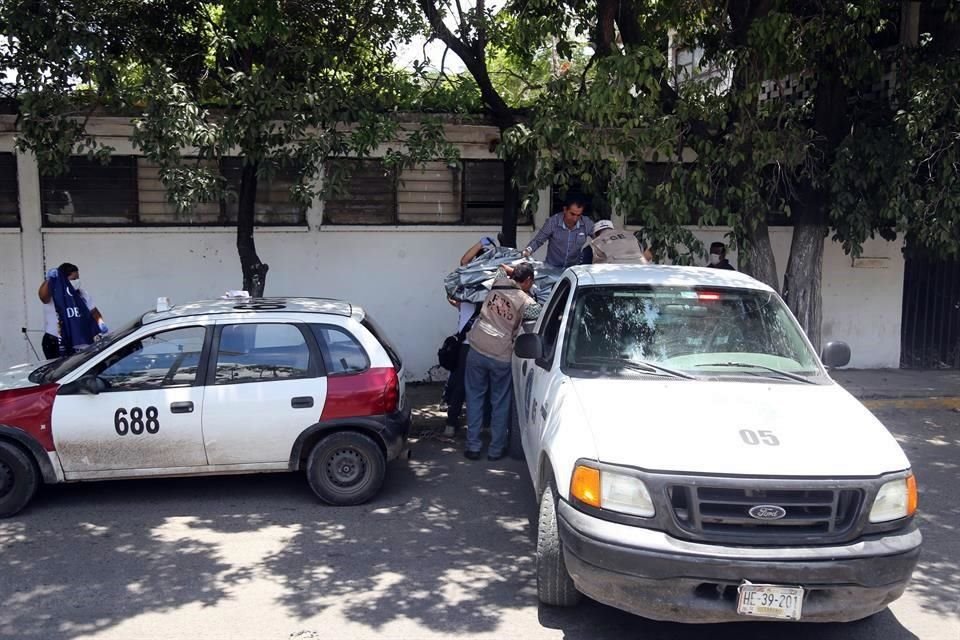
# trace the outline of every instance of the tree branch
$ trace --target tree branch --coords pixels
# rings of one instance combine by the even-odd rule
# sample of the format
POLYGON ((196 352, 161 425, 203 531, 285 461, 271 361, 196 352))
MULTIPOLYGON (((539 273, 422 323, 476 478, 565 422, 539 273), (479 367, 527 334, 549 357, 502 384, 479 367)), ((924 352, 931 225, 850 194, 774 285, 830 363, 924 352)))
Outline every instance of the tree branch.
POLYGON ((443 21, 442 13, 432 0, 418 0, 421 7, 435 35, 459 56, 476 81, 480 89, 482 98, 490 110, 495 121, 500 128, 505 129, 516 124, 516 116, 493 85, 483 56, 477 56, 475 52, 470 45, 453 34, 443 21))

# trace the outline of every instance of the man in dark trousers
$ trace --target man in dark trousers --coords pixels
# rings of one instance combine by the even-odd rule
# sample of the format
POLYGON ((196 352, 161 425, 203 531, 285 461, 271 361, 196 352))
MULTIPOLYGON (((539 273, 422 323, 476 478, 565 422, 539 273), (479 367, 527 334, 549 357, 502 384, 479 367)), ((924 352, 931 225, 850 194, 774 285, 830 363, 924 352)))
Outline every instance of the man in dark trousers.
POLYGON ((49 359, 70 355, 79 349, 93 343, 96 337, 108 330, 101 314, 88 292, 81 286, 78 267, 71 263, 63 263, 58 268, 49 270, 38 291, 38 296, 44 306, 44 335, 42 341, 42 348, 45 356, 49 359))
POLYGON ((728 270, 736 270, 726 258, 726 246, 721 242, 712 242, 710 248, 709 261, 707 265, 708 268, 712 268, 728 270))
MULTIPOLYGON (((465 374, 466 362, 470 349, 468 333, 480 312, 477 304, 469 302, 450 300, 449 302, 459 310, 458 335, 463 336, 460 345, 456 369, 450 373, 444 392, 444 399, 447 404, 447 415, 444 435, 448 437, 454 436, 459 423, 465 400, 465 374)), ((470 247, 460 260, 460 265, 465 266, 475 259, 479 254, 488 248, 495 247, 496 243, 489 237, 483 237, 480 241, 470 247)), ((485 412, 487 418, 484 423, 489 424, 489 407, 485 412)))

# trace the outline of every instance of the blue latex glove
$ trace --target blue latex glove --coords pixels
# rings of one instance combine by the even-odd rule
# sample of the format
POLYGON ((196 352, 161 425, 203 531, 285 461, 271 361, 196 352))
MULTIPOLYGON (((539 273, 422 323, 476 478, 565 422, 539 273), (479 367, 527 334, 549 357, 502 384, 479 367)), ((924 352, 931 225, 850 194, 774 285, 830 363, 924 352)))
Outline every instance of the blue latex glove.
POLYGON ((49 270, 46 274, 46 278, 49 279, 55 279, 59 277, 59 273, 58 269, 54 268, 49 270))
POLYGON ((109 330, 106 324, 102 320, 98 322, 98 326, 101 332, 101 333, 106 334, 109 330))

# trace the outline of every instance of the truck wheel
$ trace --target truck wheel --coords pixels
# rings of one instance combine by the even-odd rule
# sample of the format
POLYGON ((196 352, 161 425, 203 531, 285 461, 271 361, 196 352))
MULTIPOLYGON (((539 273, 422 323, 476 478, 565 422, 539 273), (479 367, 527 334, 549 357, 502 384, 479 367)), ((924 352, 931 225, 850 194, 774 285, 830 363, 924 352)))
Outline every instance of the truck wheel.
POLYGON ((525 459, 520 432, 520 428, 517 411, 515 405, 511 402, 511 418, 508 448, 508 453, 510 458, 516 460, 523 460, 525 459))
POLYGON ((37 489, 39 481, 37 470, 33 462, 27 454, 18 447, 8 442, 0 441, 0 517, 9 517, 20 511, 33 497, 37 489))
POLYGON ((323 438, 314 446, 309 455, 306 473, 310 487, 321 500, 337 506, 356 505, 369 501, 379 491, 385 479, 386 459, 380 448, 368 435, 352 432, 338 432, 323 438))
POLYGON ((563 546, 559 536, 554 491, 552 487, 548 487, 543 493, 540 503, 537 542, 536 567, 537 573, 537 591, 540 602, 547 605, 566 607, 576 605, 582 596, 576 589, 573 581, 566 568, 563 553, 563 546))

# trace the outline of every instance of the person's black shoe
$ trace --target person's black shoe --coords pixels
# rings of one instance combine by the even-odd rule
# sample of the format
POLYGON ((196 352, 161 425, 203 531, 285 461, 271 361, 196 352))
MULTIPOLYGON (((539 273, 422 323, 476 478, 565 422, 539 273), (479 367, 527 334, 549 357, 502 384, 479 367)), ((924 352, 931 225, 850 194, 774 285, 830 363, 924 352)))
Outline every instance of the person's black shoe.
POLYGON ((474 460, 475 461, 481 459, 481 454, 479 451, 475 451, 465 450, 464 453, 464 457, 470 460, 474 460))
POLYGON ((505 453, 502 453, 498 455, 489 454, 486 459, 491 462, 500 460, 505 457, 505 453))

